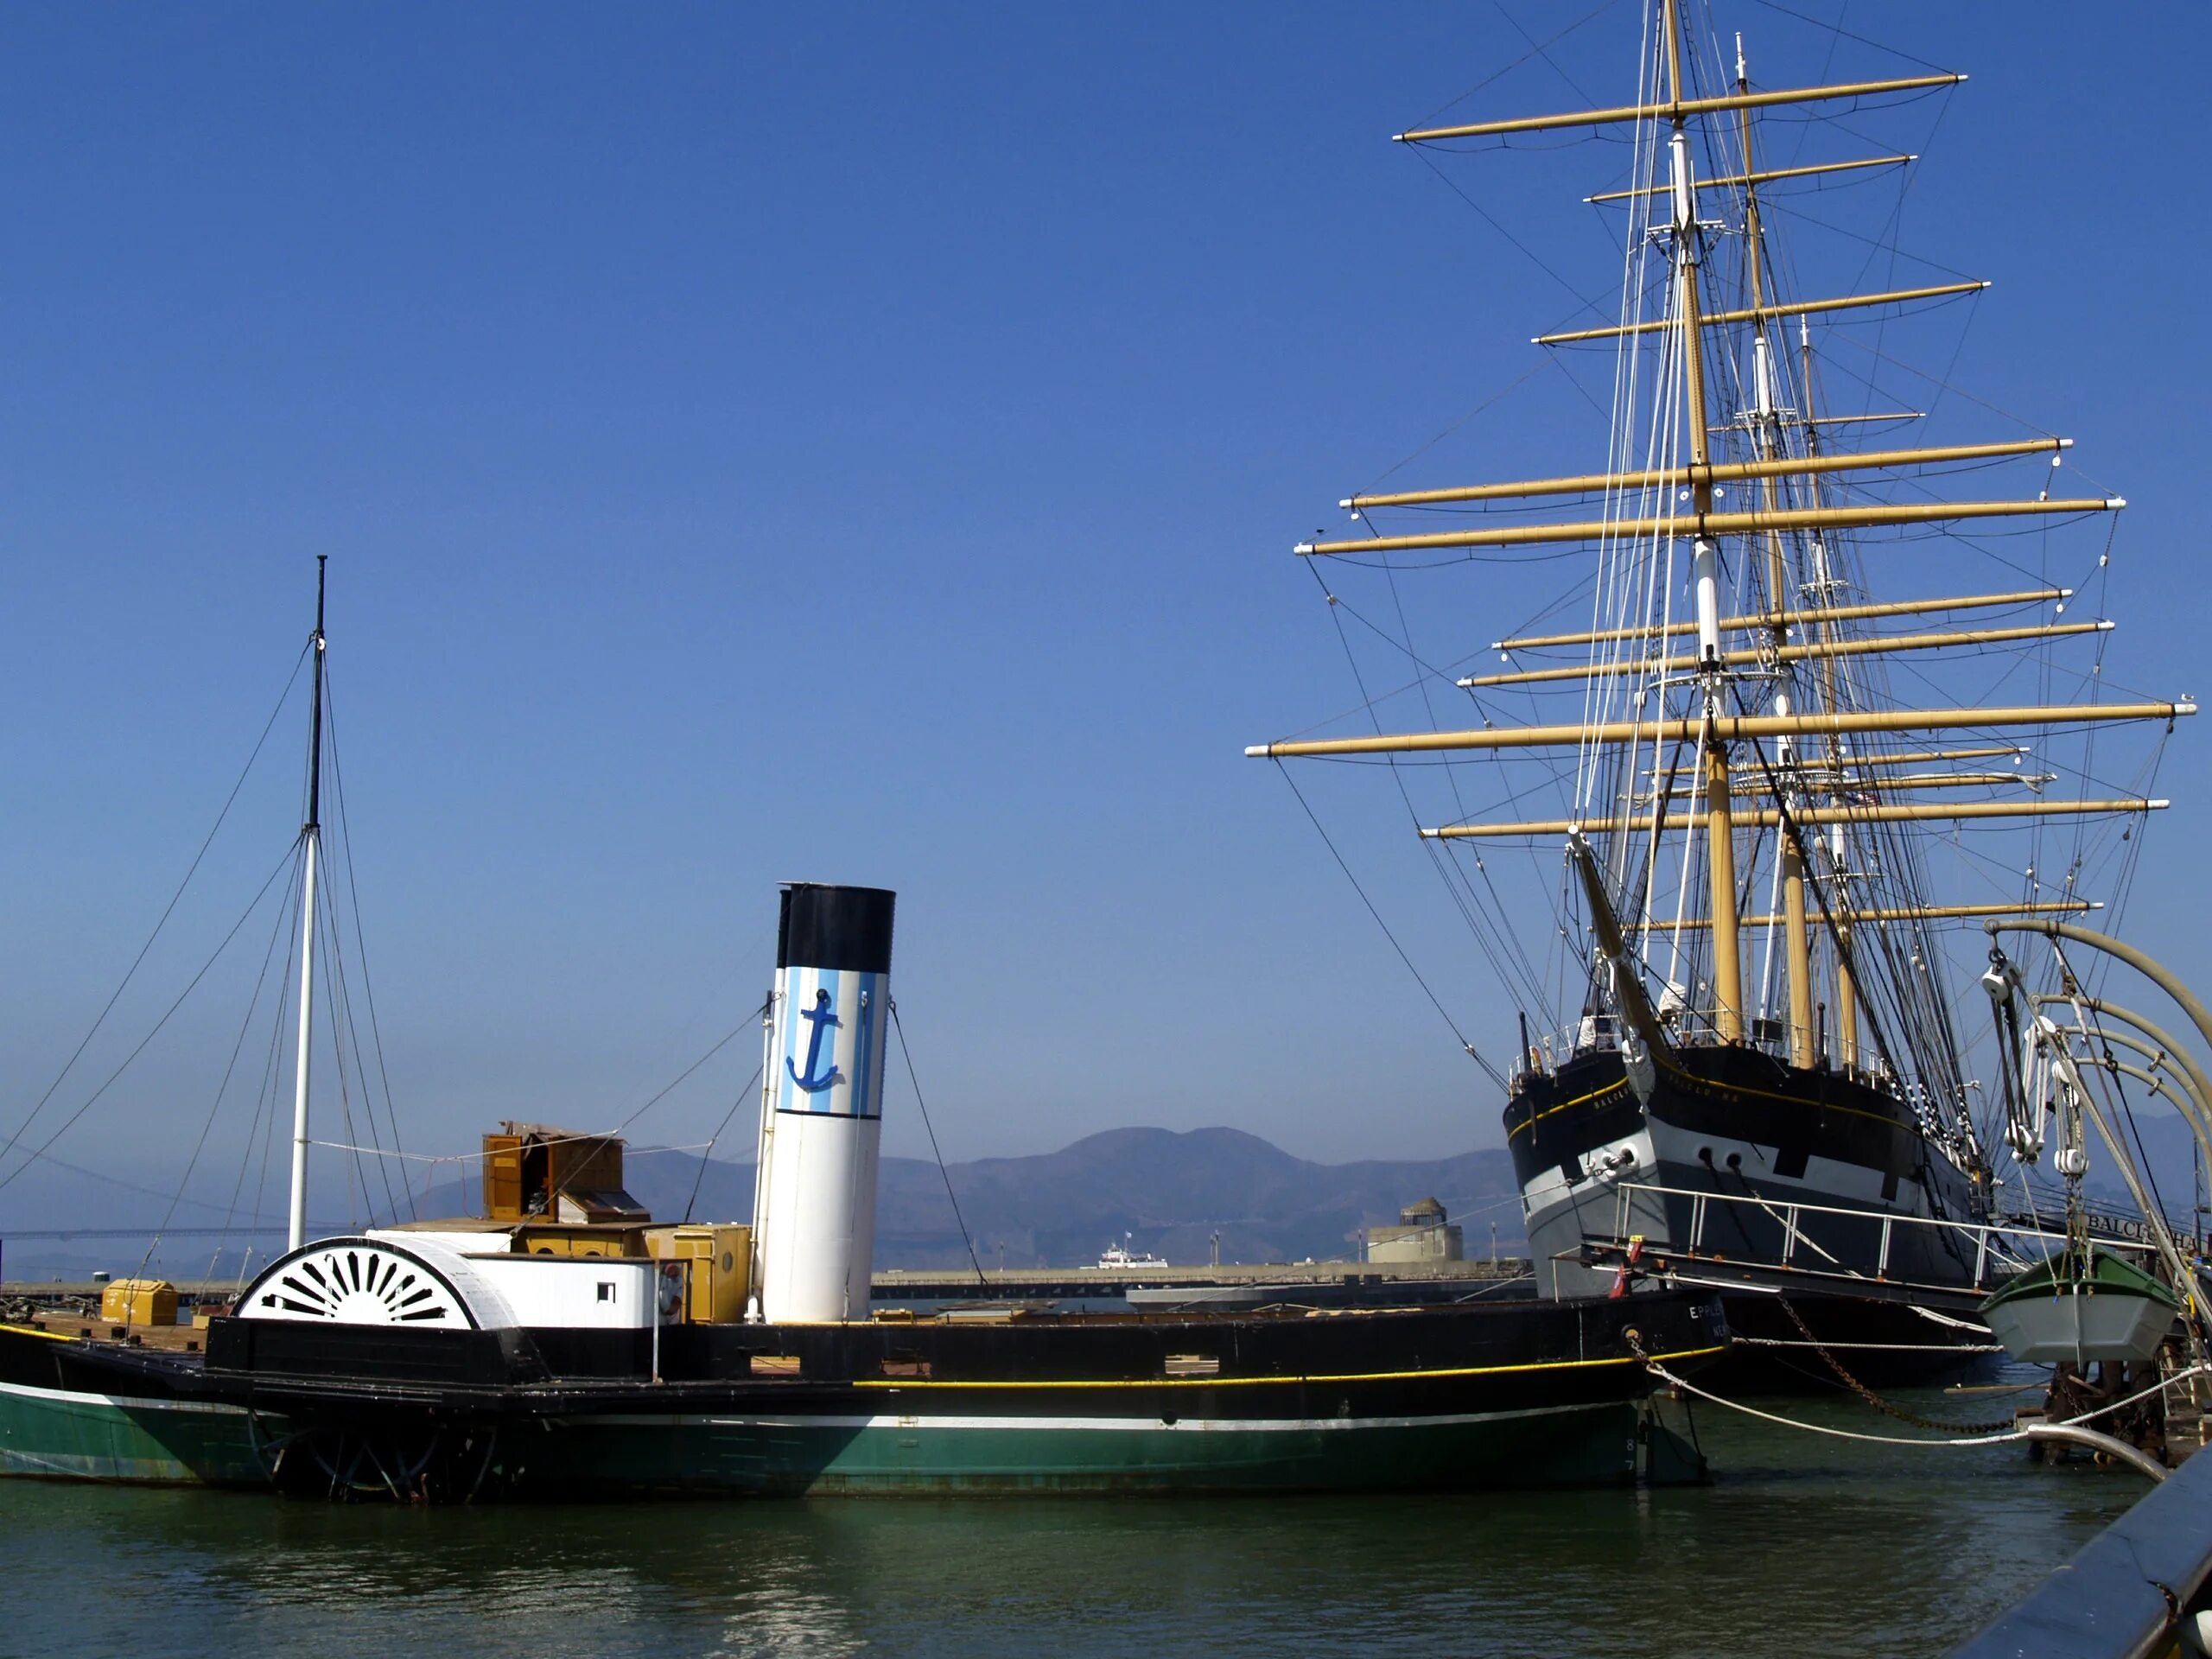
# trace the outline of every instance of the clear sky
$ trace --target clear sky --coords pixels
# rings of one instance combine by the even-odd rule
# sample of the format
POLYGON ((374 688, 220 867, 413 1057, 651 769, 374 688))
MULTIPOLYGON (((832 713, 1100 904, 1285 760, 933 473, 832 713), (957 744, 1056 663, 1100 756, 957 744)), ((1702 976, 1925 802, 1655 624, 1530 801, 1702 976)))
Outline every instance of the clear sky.
MULTIPOLYGON (((1357 702, 1329 613, 1290 544, 1341 520, 1333 501, 1451 431, 1398 480, 1432 484, 1597 467, 1603 426, 1556 372, 1466 420, 1541 360, 1527 337, 1610 289, 1619 257, 1578 195, 1611 183, 1618 156, 1449 158, 1445 180, 1388 136, 1481 84, 1585 9, 1508 5, 17 7, 0 13, 0 461, 6 504, 0 738, 0 1133, 13 1128, 98 1014, 219 808, 305 637, 316 553, 331 556, 330 655, 358 880, 394 1098, 410 1146, 458 1152, 503 1114, 600 1127, 651 1096, 760 1000, 779 878, 855 880, 900 891, 896 985, 947 1155, 1036 1152, 1116 1124, 1236 1125, 1313 1158, 1440 1154, 1499 1141, 1498 1102, 1378 933, 1274 768, 1238 753, 1357 702)), ((1856 124, 1922 156, 1895 229, 1907 249, 1999 283, 1936 339, 1936 370, 1993 404, 2075 435, 2088 473, 2132 498, 2110 592, 2129 683, 2164 696, 2202 690, 2203 531, 2190 516, 2205 439, 2203 9, 1794 4, 1974 79, 1956 92, 1856 124)), ((72 1108, 145 1032, 282 854, 295 828, 303 709, 293 702, 164 943, 50 1111, 72 1108)), ((160 1185, 206 1118, 266 933, 245 944, 56 1152, 160 1185)), ((1403 806, 1374 776, 1316 798, 1332 832, 1461 1026, 1503 1052, 1511 1021, 1407 838, 1403 806)), ((1637 12, 1623 3, 1454 107, 1470 118, 1628 99, 1637 12)), ((2211 733, 2184 730, 2161 785, 2191 809, 2155 826, 2137 938, 2211 978, 2191 837, 2211 733)), ((1764 85, 1912 71, 1912 62, 1755 3, 1733 10, 1764 85)), ((639 1126, 643 1139, 703 1140, 757 1058, 749 1033, 639 1126)), ((1480 606, 1421 618, 1440 658, 1477 650, 1500 619, 1480 606)), ((925 1150, 902 1084, 893 1090, 889 1149, 925 1150)))

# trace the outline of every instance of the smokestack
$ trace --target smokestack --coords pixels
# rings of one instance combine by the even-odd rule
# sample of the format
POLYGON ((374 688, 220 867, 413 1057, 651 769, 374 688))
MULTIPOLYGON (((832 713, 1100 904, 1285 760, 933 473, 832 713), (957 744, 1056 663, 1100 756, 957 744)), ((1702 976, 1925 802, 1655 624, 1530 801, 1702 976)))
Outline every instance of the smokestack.
POLYGON ((791 883, 782 892, 774 991, 766 1024, 763 1122, 755 1202, 756 1274, 761 1318, 772 1322, 829 1322, 868 1319, 880 1134, 895 893, 884 889, 791 883))

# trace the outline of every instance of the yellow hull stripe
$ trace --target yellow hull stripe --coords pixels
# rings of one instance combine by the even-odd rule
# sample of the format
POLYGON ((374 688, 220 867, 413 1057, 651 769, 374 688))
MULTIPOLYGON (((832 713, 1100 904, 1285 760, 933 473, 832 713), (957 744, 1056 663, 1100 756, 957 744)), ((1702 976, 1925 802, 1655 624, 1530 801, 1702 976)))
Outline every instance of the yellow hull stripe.
MULTIPOLYGON (((980 1380, 971 1381, 893 1378, 854 1380, 852 1386, 866 1389, 1106 1389, 1274 1386, 1428 1380, 1620 1366, 1647 1363, 1633 1355, 1600 1358, 1395 1372, 1224 1377, 1218 1376, 1126 1380, 980 1380)), ((1649 1357, 1656 1363, 1680 1362, 1718 1355, 1726 1351, 1723 1344, 1690 1350, 1668 1351, 1649 1357)), ((80 1340, 16 1325, 0 1325, 0 1330, 62 1342, 80 1340)))
POLYGON ((29 1326, 9 1323, 0 1323, 0 1330, 19 1335, 39 1338, 53 1341, 69 1342, 81 1339, 29 1326))
MULTIPOLYGON (((1658 1065, 1681 1083, 1699 1090, 1733 1092, 1773 1101, 1819 1112, 1831 1112, 1859 1116, 1902 1130, 1904 1126, 1885 1115, 1833 1103, 1821 1103, 1739 1084, 1719 1083, 1702 1078, 1662 1060, 1658 1065)), ((1537 1113, 1509 1130, 1509 1141, 1548 1117, 1604 1097, 1627 1087, 1625 1078, 1537 1113)))
POLYGON ((1626 1078, 1546 1109, 1532 1116, 1510 1131, 1509 1140, 1548 1117, 1601 1098, 1627 1088, 1626 1078))
MULTIPOLYGON (((1207 1388, 1327 1384, 1441 1379, 1643 1364, 1648 1361, 1633 1355, 1615 1357, 1396 1372, 1329 1375, 1167 1378, 1129 1380, 982 1380, 860 1379, 851 1383, 855 1388, 898 1390, 912 1389, 1095 1390, 1175 1388, 1207 1388)), ((1726 1351, 1724 1344, 1650 1356, 1650 1360, 1661 1363, 1713 1357, 1726 1351)))

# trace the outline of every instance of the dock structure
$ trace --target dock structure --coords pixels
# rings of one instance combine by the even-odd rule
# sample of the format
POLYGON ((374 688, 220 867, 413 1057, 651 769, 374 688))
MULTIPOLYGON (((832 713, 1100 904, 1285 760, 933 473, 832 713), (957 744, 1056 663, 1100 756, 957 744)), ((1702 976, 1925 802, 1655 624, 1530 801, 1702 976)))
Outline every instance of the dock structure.
MULTIPOLYGON (((1369 1262, 1336 1261, 1213 1266, 1089 1266, 974 1270, 937 1268, 879 1270, 871 1276, 872 1301, 879 1305, 930 1300, 1067 1300, 1136 1296, 1153 1305, 1247 1300, 1309 1291, 1389 1299, 1395 1294, 1419 1294, 1422 1300, 1455 1300, 1454 1290, 1473 1294, 1529 1274, 1527 1261, 1509 1257, 1497 1261, 1369 1262)), ((22 1301, 41 1307, 99 1300, 105 1285, 101 1282, 19 1281, 0 1282, 0 1301, 22 1301)), ((235 1280, 171 1281, 182 1307, 226 1301, 238 1290, 235 1280)))
POLYGON ((1338 1293, 1363 1290, 1386 1294, 1390 1289, 1463 1286, 1471 1293, 1499 1281, 1525 1277, 1529 1263, 1515 1257, 1497 1261, 1331 1262, 1212 1266, 1129 1266, 966 1270, 944 1268, 885 1270, 873 1275, 874 1300, 988 1299, 1062 1300, 1127 1297, 1156 1302, 1177 1300, 1174 1292, 1192 1293, 1184 1300, 1212 1301, 1245 1297, 1243 1294, 1323 1289, 1338 1293))
POLYGON ((1951 1659, 2136 1659, 2204 1651, 2203 1638, 2212 1629, 2212 1459, 2191 1458, 2050 1575, 2037 1589, 1951 1655, 1951 1659))

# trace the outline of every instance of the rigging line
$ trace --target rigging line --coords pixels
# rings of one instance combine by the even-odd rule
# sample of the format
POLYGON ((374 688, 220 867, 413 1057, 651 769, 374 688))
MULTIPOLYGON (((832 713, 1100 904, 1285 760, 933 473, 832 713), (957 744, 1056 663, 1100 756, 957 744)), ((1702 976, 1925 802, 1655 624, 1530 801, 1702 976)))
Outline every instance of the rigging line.
MULTIPOLYGON (((683 1213, 683 1223, 690 1224, 700 1193, 714 1147, 760 1081, 765 1068, 765 1059, 762 1066, 757 1066, 755 1071, 737 1093, 729 1109, 702 1150, 699 1166, 683 1213)), ((768 1005, 764 1001, 760 1013, 765 1016, 768 1005)))
MULTIPOLYGON (((175 1192, 140 1185, 120 1179, 99 1170, 75 1164, 48 1154, 44 1161, 48 1165, 81 1177, 100 1182, 137 1195, 161 1201, 167 1201, 177 1197, 175 1192)), ((224 1207, 213 1202, 186 1198, 176 1200, 183 1205, 214 1212, 224 1207)), ((260 1221, 281 1221, 281 1217, 260 1217, 254 1218, 260 1221)))
MULTIPOLYGON (((1503 632, 1501 638, 1512 638, 1522 634, 1586 597, 1594 587, 1596 579, 1594 574, 1578 582, 1573 588, 1503 632)), ((1470 653, 1470 659, 1475 655, 1487 653, 1470 653)))
POLYGON ((1573 388, 1610 426, 1612 419, 1611 411, 1592 393, 1568 365, 1576 350, 1573 347, 1554 347, 1547 349, 1546 356, 1573 388))
MULTIPOLYGON (((296 962, 294 946, 288 941, 284 979, 281 983, 267 1068, 264 1076, 264 1103, 257 1109, 265 1112, 262 1132, 261 1155, 252 1213, 264 1214, 269 1189, 270 1169, 279 1127, 280 1055, 292 989, 292 975, 296 962)), ((242 1249, 237 1290, 243 1292, 252 1247, 249 1243, 242 1249)), ((251 1163, 252 1147, 248 1143, 245 1163, 251 1163)))
POLYGON ((1465 1036, 1378 912, 1297 785, 1288 769, 1278 760, 1277 768, 1351 885, 1402 961, 1465 1050, 1502 1089, 1506 1080, 1465 1036))
MULTIPOLYGON (((1454 882, 1433 842, 1423 841, 1423 849, 1478 946, 1502 982, 1511 982, 1513 963, 1501 961, 1499 953, 1484 932, 1454 882)), ((1363 697, 1367 696, 1363 676, 1337 613, 1342 608, 1318 570, 1313 575, 1321 588, 1357 688, 1363 697)), ((1413 804, 1402 770, 1390 764, 1394 783, 1417 833, 1421 817, 1413 804)), ((1378 734, 1382 730, 1370 699, 1367 709, 1378 734)), ((1501 926, 1501 937, 1510 938, 1510 930, 1501 926)), ((1387 762, 1395 762, 1395 757, 1387 757, 1387 762)))
MULTIPOLYGON (((1893 235, 1900 226, 1906 199, 1920 177, 1922 170, 1916 166, 1904 169, 1898 181, 1897 192, 1885 227, 1885 233, 1893 235)), ((1952 106, 1950 98, 1939 96, 1936 115, 1918 148, 1923 157, 1934 151, 1937 135, 1952 106)), ((1871 252, 1863 263, 1851 289, 1855 291, 1873 264, 1875 256, 1871 252)), ((1891 248, 1892 271, 1899 249, 1891 248)))
MULTIPOLYGON (((2112 902, 2111 918, 2113 930, 2117 931, 2122 923, 2136 877, 2141 866, 2144 836, 2129 842, 2130 851, 2123 861, 2121 874, 2112 902)), ((2154 791, 2171 736, 2162 736, 2153 755, 2145 793, 2154 791)))
POLYGON ((270 963, 286 931, 285 906, 279 906, 253 991, 224 1071, 188 1162, 173 1192, 160 1226, 151 1237, 140 1265, 139 1276, 143 1277, 163 1235, 171 1224, 213 1127, 267 982, 270 963))
POLYGON ((143 1039, 79 1108, 41 1146, 28 1152, 21 1163, 0 1179, 0 1190, 5 1189, 64 1135, 99 1100, 146 1048, 225 952, 283 870, 292 862, 299 843, 296 838, 293 847, 277 863, 246 908, 213 952, 143 1039))
MULTIPOLYGON (((343 1140, 310 1139, 309 1147, 391 1160, 396 1158, 428 1166, 480 1161, 484 1154, 394 1154, 378 1145, 364 1145, 343 1140)), ((671 1153, 690 1153, 701 1151, 709 1143, 697 1142, 626 1147, 625 1158, 631 1159, 671 1153)), ((372 1217, 370 1224, 378 1224, 372 1217)))
MULTIPOLYGON (((1499 906, 1499 933, 1510 953, 1517 959, 1524 984, 1533 990, 1540 982, 1539 976, 1516 932, 1508 925, 1506 911, 1499 906)), ((1458 865, 1432 841, 1424 842, 1456 904, 1460 897, 1447 871, 1458 871, 1458 865)), ((1389 586, 1404 635, 1406 653, 1416 661, 1421 660, 1413 650, 1410 632, 1395 571, 1388 576, 1389 586)), ((1458 810, 1463 817, 1466 809, 1455 768, 1447 767, 1445 773, 1458 810)), ((1438 726, 1428 683, 1424 679, 1420 685, 1426 715, 1432 730, 1438 726)), ((1474 861, 1496 897, 1494 887, 1478 854, 1474 861)), ((1412 808, 1409 798, 1406 800, 1410 813, 1412 808)))
MULTIPOLYGON (((1888 271, 1893 279, 1898 257, 1893 244, 1900 233, 1906 195, 1915 180, 1910 176, 1899 179, 1897 194, 1881 228, 1883 238, 1892 245, 1888 271)), ((1879 244, 1868 252, 1846 291, 1857 293, 1865 288, 1866 275, 1879 255, 1879 244)), ((1887 307, 1878 313, 1875 335, 1878 341, 1886 341, 1888 332, 1887 307)), ((1874 405, 1874 392, 1870 384, 1867 399, 1861 406, 1860 414, 1872 414, 1874 405)), ((1931 125, 1929 142, 1932 144, 1934 129, 1931 125)), ((1939 111, 1936 124, 1940 124, 1942 112, 1939 111)))
MULTIPOLYGON (((256 1141, 260 1140, 262 1151, 261 1170, 251 1217, 260 1219, 266 1190, 270 1146, 276 1122, 276 1090, 279 1054, 289 1003, 295 955, 292 942, 288 938, 283 974, 280 977, 264 1074, 256 1096, 255 1113, 244 1141, 238 1177, 225 1216, 225 1229, 211 1262, 210 1274, 213 1277, 213 1262, 229 1242, 247 1173, 253 1167, 256 1141), (269 1119, 268 1131, 264 1135, 263 1122, 264 1112, 269 1119)), ((297 903, 293 889, 289 887, 284 908, 289 912, 297 903)), ((299 867, 296 864, 294 880, 298 879, 299 867)))
MULTIPOLYGON (((1973 394, 1963 387, 1945 381, 1901 359, 1891 358, 1877 347, 1868 345, 1847 334, 1837 334, 1835 339, 1914 377, 1963 397, 1993 414, 2040 435, 2053 435, 2047 428, 1973 394)), ((1823 361, 1834 361, 1824 355, 1823 361)))
MULTIPOLYGON (((687 1080, 732 1040, 757 1019, 757 1014, 727 1033, 673 1080, 634 1109, 604 1136, 580 1135, 568 1138, 578 1140, 609 1138, 619 1136, 638 1118, 687 1080)), ((549 1203, 566 1191, 568 1183, 590 1166, 588 1159, 582 1166, 563 1181, 561 1187, 548 1194, 549 1203)))
POLYGON ((1416 144, 1408 146, 1447 188, 1510 245, 1578 301, 1578 309, 1567 316, 1566 321, 1578 319, 1586 312, 1602 318, 1607 314, 1599 302, 1586 296, 1498 220, 1446 173, 1428 154, 1427 146, 1416 144))
MULTIPOLYGON (((2143 1149, 2135 1114, 2128 1102, 2122 1076, 2117 1070, 2119 1063, 2107 1042, 2101 1057, 2092 1056, 2088 1070, 2098 1080, 2095 1086, 2105 1094, 2105 1107, 2118 1124, 2123 1121, 2142 1160, 2139 1172, 2150 1191, 2154 1210, 2162 1218, 2169 1212, 2158 1188, 2147 1154, 2143 1149)), ((2124 1143, 2120 1154, 2125 1158, 2124 1143)))
POLYGON ((1599 101, 1580 87, 1549 54, 1547 49, 1548 42, 1539 44, 1507 10, 1502 0, 1493 0, 1493 7, 1502 19, 1531 47, 1531 55, 1541 58, 1548 67, 1585 104, 1595 105, 1599 101))
POLYGON ((1865 244, 1875 250, 1963 280, 1976 280, 1971 273, 1944 264, 1894 245, 1821 219, 1782 200, 1762 195, 1760 200, 1761 212, 1779 213, 1827 232, 1865 244))
MULTIPOLYGON (((1965 311, 1944 374, 1946 383, 1955 371, 1969 335, 1983 308, 1980 307, 1967 307, 1965 311)), ((1927 413, 1931 418, 1940 407, 1943 397, 1948 394, 1946 388, 1939 388, 1929 404, 1927 413)))
POLYGON ((141 946, 124 977, 73 1052, 10 1138, 0 1147, 0 1156, 4 1156, 24 1135, 85 1052, 156 943, 224 823, 287 701, 312 644, 301 653, 245 764, 231 789, 216 819, 144 944, 141 946))
MULTIPOLYGON (((1796 849, 1802 864, 1808 869, 1818 868, 1812 849, 1807 845, 1796 816, 1786 803, 1779 779, 1763 741, 1750 745, 1753 757, 1776 803, 1777 812, 1777 842, 1785 835, 1796 849)), ((1853 944, 1847 941, 1829 904, 1825 882, 1815 881, 1807 884, 1820 911, 1821 924, 1845 970, 1864 987, 1868 982, 1860 973, 1853 944)), ((1899 1071, 1883 1029, 1883 1021, 1876 1017, 1872 1005, 1875 998, 1864 998, 1861 1010, 1880 1058, 1894 1074, 1899 1071)), ((1879 943, 1887 943, 1885 932, 1879 943)), ((1899 1014, 1904 1010, 1900 998, 1899 1014)))
MULTIPOLYGON (((370 1141, 376 1150, 378 1168, 385 1193, 388 1216, 392 1223, 398 1221, 398 1202, 391 1189, 391 1160, 385 1158, 376 1124, 373 1099, 370 1092, 341 952, 342 937, 334 881, 324 890, 322 908, 327 942, 324 946, 337 1010, 353 1048, 354 1077, 359 1080, 370 1141)), ((342 1047, 338 1039, 338 1023, 332 1022, 332 1047, 339 1071, 342 1103, 346 1103, 346 1075, 342 1047)), ((368 1203, 367 1179, 359 1171, 359 1153, 354 1154, 355 1171, 361 1185, 365 1204, 368 1203)), ((353 1140, 348 1105, 346 1109, 348 1141, 353 1140)))
MULTIPOLYGON (((334 926, 327 893, 335 881, 319 887, 313 936, 319 967, 317 982, 322 986, 327 1007, 329 1048, 337 1078, 340 1118, 346 1146, 350 1147, 359 1139, 353 1122, 353 1085, 349 1076, 342 1033, 346 1023, 345 988, 336 946, 331 934, 334 926)), ((355 1149, 346 1167, 348 1226, 354 1230, 374 1222, 374 1205, 359 1152, 355 1149)), ((372 1116, 368 1118, 369 1137, 376 1141, 380 1169, 382 1149, 372 1116)), ((364 1110, 368 1110, 364 1086, 364 1110)))
MULTIPOLYGON (((1370 712, 1408 690, 1421 689, 1426 696, 1427 681, 1432 678, 1445 680, 1454 690, 1459 690, 1450 669, 1469 664, 1484 653, 1478 652, 1470 652, 1452 665, 1441 667, 1429 664, 1411 648, 1408 636, 1404 641, 1389 634, 1327 587, 1326 581, 1314 572, 1332 611, 1340 609, 1395 650, 1402 652, 1422 673, 1381 696, 1364 700, 1355 710, 1348 709, 1332 719, 1353 712, 1370 712)), ((1391 575, 1391 592, 1395 595, 1395 568, 1386 565, 1379 567, 1391 575)), ((1363 693, 1365 696, 1364 681, 1356 675, 1363 693)), ((1312 569, 1313 561, 1307 561, 1308 569, 1312 569)))
POLYGON ((988 1290, 990 1283, 981 1265, 973 1240, 962 1215, 920 1088, 907 1041, 905 1038, 895 997, 888 1000, 895 1032, 930 1141, 953 1212, 974 1268, 979 1286, 988 1290))
MULTIPOLYGON (((2101 1052, 2091 1058, 2092 1066, 2109 1075, 2111 1088, 2118 1102, 2140 1163, 2140 1168, 2156 1207, 2162 1217, 2169 1215, 2169 1210, 2158 1186, 2153 1166, 2142 1141, 2138 1116, 2127 1098, 2118 1059, 2101 1026, 2094 1030, 2101 1052)), ((2169 1091, 2171 1102, 2187 1121, 2187 1112, 2179 1105, 2178 1089, 2169 1091)), ((2086 1024, 2077 1005, 2077 1021, 2086 1024)), ((2084 1039, 2091 1033, 2084 1029, 2084 1039)), ((2152 1089, 2154 1096, 2161 1090, 2152 1089)))
MULTIPOLYGON (((345 1141, 311 1139, 309 1145, 327 1149, 430 1166, 480 1163, 490 1155, 481 1152, 447 1154, 392 1152, 378 1144, 365 1146, 345 1141)), ((625 1147, 626 1159, 666 1153, 699 1151, 709 1142, 625 1147)), ((561 1137, 542 1139, 537 1144, 548 1146, 561 1143, 561 1137)), ((572 1140, 599 1138, 592 1136, 566 1137, 572 1140)))
POLYGON ((1466 550, 1446 556, 1415 561, 1401 557, 1393 561, 1388 554, 1380 558, 1364 558, 1342 553, 1331 556, 1332 563, 1340 568, 1367 569, 1395 569, 1416 571, 1449 569, 1465 565, 1529 565, 1582 559, 1587 556, 1581 547, 1569 546, 1548 554, 1532 554, 1522 549, 1512 549, 1491 555, 1466 550))
MULTIPOLYGON (((370 1140, 378 1149, 380 1176, 385 1191, 390 1220, 396 1224, 399 1218, 399 1200, 391 1192, 391 1164, 399 1160, 400 1189, 407 1197, 411 1213, 413 1197, 397 1136, 397 1126, 387 1099, 386 1121, 393 1134, 392 1157, 385 1158, 376 1123, 375 1101, 367 1074, 367 1058, 360 1044, 351 984, 343 957, 343 923, 339 912, 338 883, 333 881, 325 909, 329 930, 329 950, 334 982, 339 992, 338 1005, 353 1054, 354 1076, 361 1092, 370 1140)), ((337 1033, 334 1026, 334 1049, 337 1033)))
POLYGON ((1376 487, 1543 372, 1546 365, 1540 361, 1523 374, 1441 429, 1428 440, 1373 479, 1361 493, 1372 493, 1376 487))
MULTIPOLYGON (((1834 35, 1868 46, 1938 73, 1950 73, 1942 67, 1884 42, 1846 30, 1841 26, 1777 3, 1777 0, 1754 0, 1766 9, 1813 25, 1834 35)), ((1830 49, 1832 59, 1834 48, 1832 41, 1830 49)))
MULTIPOLYGON (((1662 1363, 1647 1360, 1645 1369, 1663 1381, 1713 1402, 1770 1423, 1834 1438, 1881 1445, 1943 1448, 1973 1448, 2024 1440, 2031 1438, 2031 1429, 2022 1427, 1948 1440, 1872 1434, 1784 1417, 1712 1393, 1667 1370, 1662 1363)), ((2058 1426, 2072 1427, 2156 1395, 2208 1370, 2203 1366, 2192 1366, 2123 1399, 2095 1408, 2058 1426)))
MULTIPOLYGON (((346 885, 365 1003, 372 1027, 372 1045, 385 1098, 385 1115, 391 1130, 395 1152, 401 1147, 400 1132, 383 1050, 355 877, 334 709, 334 694, 327 662, 324 667, 325 721, 330 741, 332 777, 345 861, 346 885)), ((406 1185, 410 1217, 419 1218, 411 1186, 406 1185)))
MULTIPOLYGON (((353 1122, 352 1091, 338 1016, 343 998, 335 965, 335 950, 329 942, 327 926, 319 914, 315 934, 315 947, 324 966, 322 980, 334 1014, 329 1023, 329 1048, 337 1075, 340 1121, 346 1143, 356 1142, 359 1134, 353 1122)), ((374 1205, 359 1152, 354 1151, 346 1166, 348 1230, 354 1231, 374 1223, 374 1205)), ((373 1120, 369 1126, 373 1135, 373 1120)))
POLYGON ((1478 822, 1484 818, 1516 806, 1531 797, 1555 788, 1567 781, 1575 769, 1573 760, 1562 760, 1550 764, 1546 775, 1528 785, 1487 801, 1472 814, 1464 812, 1454 823, 1463 824, 1478 822))
POLYGON ((1425 127, 1447 111, 1456 108, 1499 79, 1522 67, 1549 48, 1596 19, 1618 3, 1620 0, 1603 0, 1601 3, 1574 22, 1565 26, 1522 57, 1504 66, 1458 95, 1409 124, 1407 130, 1412 130, 1425 127))

